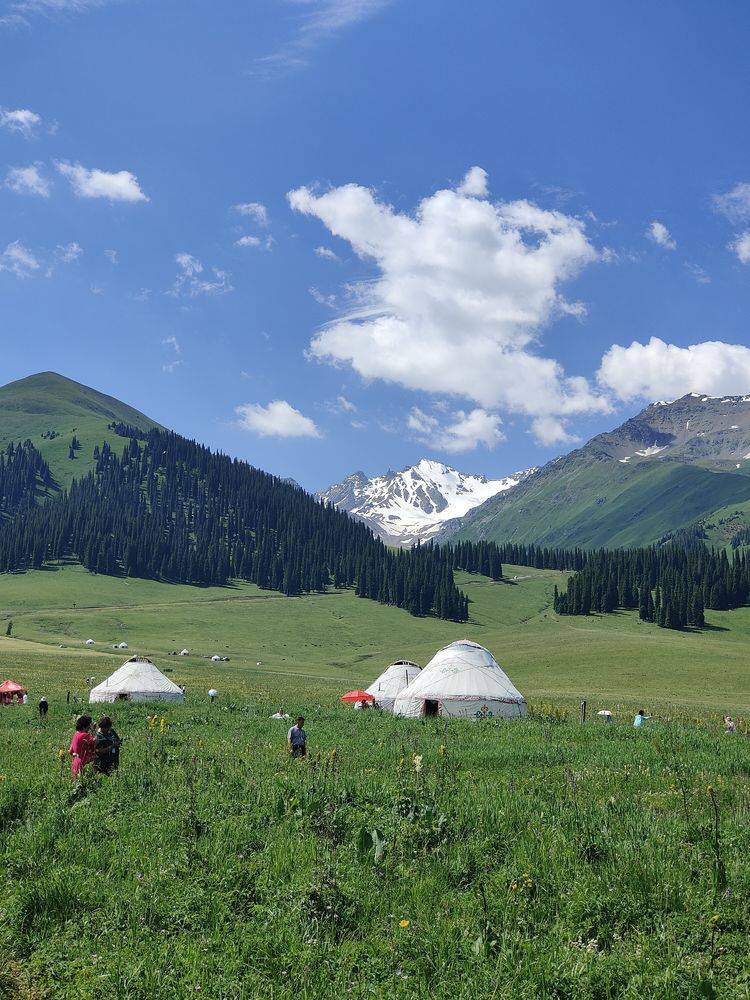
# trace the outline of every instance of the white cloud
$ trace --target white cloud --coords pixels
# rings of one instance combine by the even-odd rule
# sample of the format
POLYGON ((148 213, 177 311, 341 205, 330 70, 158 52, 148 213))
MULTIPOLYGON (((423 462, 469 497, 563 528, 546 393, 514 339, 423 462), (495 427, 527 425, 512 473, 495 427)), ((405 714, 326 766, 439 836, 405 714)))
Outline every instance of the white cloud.
POLYGON ((273 237, 269 235, 262 239, 253 235, 245 235, 235 241, 235 246, 239 248, 256 248, 261 247, 266 250, 271 250, 274 242, 273 237))
POLYGON ((712 279, 703 267, 693 262, 688 261, 684 263, 686 268, 693 278, 698 284, 710 284, 712 279))
POLYGON ((329 400, 325 405, 329 412, 337 414, 353 414, 357 412, 357 408, 355 404, 342 395, 338 395, 334 400, 329 400))
POLYGON ((341 260, 336 253, 328 247, 323 246, 319 246, 314 249, 314 253, 321 258, 337 262, 341 260))
POLYGON ((256 202, 249 202, 247 203, 240 203, 233 206, 234 211, 243 216, 252 218, 257 224, 265 228, 269 225, 269 219, 267 209, 263 204, 256 202))
POLYGON ((23 109, 9 110, 0 108, 0 127, 20 134, 29 139, 40 125, 42 120, 40 115, 28 109, 23 109))
POLYGON ((91 285, 90 289, 90 293, 96 296, 100 296, 104 294, 104 290, 101 286, 91 285))
POLYGON ((457 188, 457 193, 471 197, 486 197, 488 193, 488 174, 484 169, 478 166, 472 166, 466 174, 462 182, 457 188))
POLYGON ((183 352, 182 347, 176 336, 171 335, 162 339, 161 344, 167 350, 171 358, 162 365, 162 370, 170 374, 174 372, 178 367, 182 365, 184 360, 182 356, 183 352))
POLYGON ((255 403, 248 403, 238 406, 235 411, 239 419, 239 426, 243 429, 251 431, 263 437, 272 436, 285 438, 302 437, 318 438, 322 436, 314 422, 284 400, 276 400, 265 406, 255 403))
POLYGON ((81 165, 58 161, 55 165, 61 174, 68 179, 76 195, 83 198, 103 198, 113 201, 136 203, 150 200, 142 190, 135 175, 128 171, 108 172, 96 168, 90 169, 81 165))
POLYGON ((56 256, 64 263, 71 263, 77 260, 83 253, 83 248, 75 241, 65 245, 58 245, 56 249, 56 256))
POLYGON ((37 163, 24 167, 13 167, 8 170, 5 181, 5 186, 17 194, 32 195, 47 198, 50 193, 50 183, 40 170, 41 164, 37 163))
POLYGON ((423 411, 417 407, 413 407, 407 420, 407 427, 415 433, 419 440, 437 449, 453 453, 460 453, 474 450, 480 443, 490 450, 506 439, 500 428, 502 423, 500 417, 481 408, 476 408, 468 412, 460 410, 453 414, 449 423, 441 425, 439 419, 423 411))
POLYGON ((316 286, 311 286, 308 290, 311 297, 320 305, 333 309, 337 307, 337 299, 335 294, 324 294, 316 286))
POLYGON ((104 254, 112 265, 119 265, 119 252, 114 249, 105 249, 104 254))
POLYGON ((7 245, 6 249, 0 254, 0 272, 5 271, 9 272, 20 278, 30 277, 40 269, 41 265, 32 252, 18 241, 16 241, 7 245))
POLYGON ((378 200, 369 189, 350 183, 320 195, 304 187, 288 193, 291 208, 321 220, 334 235, 348 241, 359 256, 375 262, 377 277, 354 288, 352 310, 324 327, 310 342, 309 356, 335 364, 350 364, 364 379, 381 379, 413 389, 462 397, 489 411, 500 407, 532 416, 566 417, 589 411, 608 412, 609 404, 580 377, 568 377, 556 360, 536 354, 536 343, 544 328, 560 315, 583 316, 584 306, 564 299, 559 287, 598 258, 580 220, 556 211, 544 210, 525 200, 501 203, 444 189, 423 200, 414 215, 400 213, 378 200))
POLYGON ((665 249, 672 250, 676 249, 676 242, 671 235, 665 224, 657 220, 653 220, 649 225, 646 231, 646 237, 657 245, 665 249))
POLYGON ((185 294, 192 298, 202 295, 224 294, 233 291, 229 273, 216 267, 211 267, 212 278, 207 277, 202 261, 185 252, 181 252, 174 257, 178 267, 178 274, 169 293, 176 297, 185 294))
POLYGON ((712 200, 715 210, 734 223, 742 222, 750 218, 750 184, 745 182, 739 182, 729 191, 723 194, 713 196, 712 200))
POLYGON ((550 416, 536 417, 532 422, 531 430, 537 441, 543 445, 548 446, 575 443, 579 438, 569 433, 562 422, 558 418, 550 416))
POLYGON ((652 400, 677 398, 691 391, 716 396, 747 393, 750 386, 750 349, 744 346, 717 341, 708 341, 684 347, 669 344, 653 336, 647 344, 634 342, 628 347, 613 345, 604 355, 598 374, 599 382, 625 401, 641 398, 652 400))
POLYGON ((392 0, 286 0, 291 5, 296 6, 301 13, 297 23, 297 31, 293 38, 279 47, 276 51, 256 61, 260 73, 271 76, 308 66, 311 54, 322 44, 345 30, 374 15, 389 4, 392 0))
POLYGON ((735 253, 741 263, 746 264, 750 264, 750 231, 745 231, 737 236, 734 240, 731 241, 728 248, 735 253))

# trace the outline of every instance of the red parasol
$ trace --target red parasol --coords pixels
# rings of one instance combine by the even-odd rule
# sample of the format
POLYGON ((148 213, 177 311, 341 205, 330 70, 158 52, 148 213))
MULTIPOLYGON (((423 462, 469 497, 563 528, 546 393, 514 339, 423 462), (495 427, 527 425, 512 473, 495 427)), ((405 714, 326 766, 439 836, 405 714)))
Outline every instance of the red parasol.
POLYGON ((343 702, 349 702, 374 701, 374 696, 367 692, 362 690, 354 690, 348 692, 339 699, 343 702))

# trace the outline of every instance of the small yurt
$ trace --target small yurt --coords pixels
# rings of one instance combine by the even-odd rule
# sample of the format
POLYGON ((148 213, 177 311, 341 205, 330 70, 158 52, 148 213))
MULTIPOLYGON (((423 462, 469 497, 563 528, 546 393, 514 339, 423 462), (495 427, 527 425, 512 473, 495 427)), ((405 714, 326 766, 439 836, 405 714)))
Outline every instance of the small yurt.
POLYGON ((182 702, 184 698, 183 691, 160 671, 149 658, 134 656, 129 659, 106 680, 92 689, 89 698, 89 702, 144 701, 159 701, 182 702))
POLYGON ((96 642, 92 639, 90 638, 86 640, 85 644, 88 646, 93 646, 95 643, 96 642))
POLYGON ((386 668, 386 670, 365 690, 375 698, 376 705, 383 710, 393 712, 396 697, 410 685, 417 677, 422 670, 417 664, 407 660, 397 660, 386 668))
POLYGON ((517 718, 526 715, 527 708, 525 700, 487 649, 475 642, 465 639, 450 644, 438 652, 409 686, 397 696, 393 710, 395 714, 408 717, 434 716, 464 718, 478 720, 488 718, 517 718))

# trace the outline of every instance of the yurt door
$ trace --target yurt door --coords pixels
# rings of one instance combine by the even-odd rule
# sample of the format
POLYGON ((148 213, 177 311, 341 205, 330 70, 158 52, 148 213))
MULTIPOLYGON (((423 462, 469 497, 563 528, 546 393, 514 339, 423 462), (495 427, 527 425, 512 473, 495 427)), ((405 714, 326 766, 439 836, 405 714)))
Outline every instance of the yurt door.
POLYGON ((425 700, 424 705, 424 715, 427 717, 434 717, 439 715, 439 702, 436 700, 425 700))

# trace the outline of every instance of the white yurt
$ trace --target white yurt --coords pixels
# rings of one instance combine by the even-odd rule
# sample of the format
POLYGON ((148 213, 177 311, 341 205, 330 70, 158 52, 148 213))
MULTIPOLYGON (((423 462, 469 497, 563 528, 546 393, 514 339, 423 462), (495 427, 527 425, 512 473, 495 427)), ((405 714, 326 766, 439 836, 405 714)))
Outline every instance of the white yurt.
POLYGON ((133 701, 159 701, 182 702, 184 698, 183 691, 160 671, 150 659, 144 657, 134 656, 129 659, 107 679, 92 689, 89 698, 89 702, 114 702, 122 700, 133 701))
POLYGON ((180 651, 179 655, 182 656, 188 656, 189 654, 189 650, 185 648, 180 651))
POLYGON ((414 681, 421 671, 420 667, 415 663, 405 660, 397 660, 386 668, 386 670, 365 690, 374 697, 377 706, 387 711, 393 712, 396 697, 414 681))
POLYGON ((526 715, 527 708, 525 700, 487 649, 475 642, 465 639, 452 643, 439 651, 411 683, 396 699, 393 711, 398 715, 409 717, 435 716, 465 718, 477 720, 488 718, 517 718, 526 715))
POLYGON ((117 646, 118 649, 128 649, 128 645, 127 643, 123 641, 124 642, 120 642, 117 646))
POLYGON ((95 641, 92 639, 87 639, 85 643, 87 646, 91 646, 95 644, 95 641))

